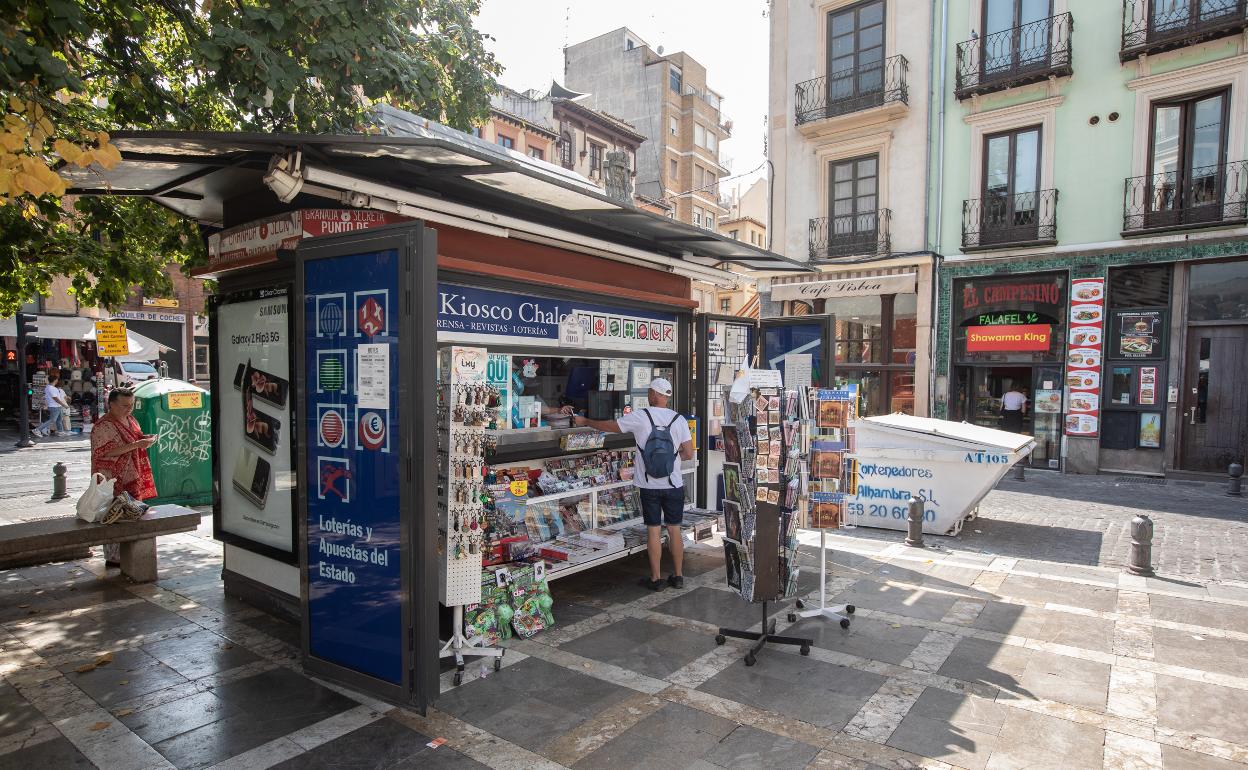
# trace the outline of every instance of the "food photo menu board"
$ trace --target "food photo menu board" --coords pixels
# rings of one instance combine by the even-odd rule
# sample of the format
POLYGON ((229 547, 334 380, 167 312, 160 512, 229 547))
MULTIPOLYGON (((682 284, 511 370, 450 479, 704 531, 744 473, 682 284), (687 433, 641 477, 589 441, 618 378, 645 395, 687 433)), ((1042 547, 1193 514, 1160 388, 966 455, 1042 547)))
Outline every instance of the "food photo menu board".
POLYGON ((403 682, 403 593, 400 512, 401 481, 398 424, 402 403, 398 400, 400 255, 395 248, 380 251, 310 259, 300 265, 303 287, 304 369, 300 374, 305 392, 303 420, 306 432, 307 617, 310 655, 393 684, 403 682))
POLYGON ((293 470, 293 397, 290 386, 291 320, 288 311, 288 287, 234 292, 212 298, 210 309, 213 392, 214 463, 221 481, 214 505, 214 538, 288 564, 297 562, 294 508, 295 480, 293 470))
POLYGON ((1104 347, 1105 312, 1105 278, 1077 279, 1072 283, 1067 352, 1065 435, 1093 437, 1099 435, 1099 420, 1101 389, 1101 366, 1104 347))

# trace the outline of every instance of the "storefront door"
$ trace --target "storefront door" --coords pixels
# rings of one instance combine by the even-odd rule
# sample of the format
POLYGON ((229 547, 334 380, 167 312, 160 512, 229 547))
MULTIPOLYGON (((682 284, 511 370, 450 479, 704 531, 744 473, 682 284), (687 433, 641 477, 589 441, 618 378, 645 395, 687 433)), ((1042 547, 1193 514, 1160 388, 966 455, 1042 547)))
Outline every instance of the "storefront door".
POLYGON ((1225 472, 1230 463, 1244 461, 1248 438, 1248 410, 1244 406, 1247 400, 1244 373, 1248 371, 1248 325, 1194 326, 1188 330, 1187 351, 1181 413, 1182 435, 1180 466, 1183 470, 1207 472, 1225 472))

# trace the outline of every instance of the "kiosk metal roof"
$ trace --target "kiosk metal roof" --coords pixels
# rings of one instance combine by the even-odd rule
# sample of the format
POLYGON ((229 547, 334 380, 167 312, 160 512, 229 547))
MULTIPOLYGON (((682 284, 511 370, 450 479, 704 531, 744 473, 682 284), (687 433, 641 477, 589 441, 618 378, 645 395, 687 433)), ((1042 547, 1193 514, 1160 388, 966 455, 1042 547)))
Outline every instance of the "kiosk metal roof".
POLYGON ((143 196, 210 227, 221 228, 242 223, 227 220, 226 201, 245 192, 265 189, 262 179, 272 159, 299 152, 306 163, 455 205, 487 209, 580 235, 662 254, 704 269, 724 262, 750 270, 810 272, 804 263, 639 208, 609 197, 590 181, 562 167, 535 159, 395 108, 380 107, 373 114, 381 132, 366 134, 275 134, 236 132, 121 131, 112 136, 124 160, 113 169, 64 167, 60 172, 71 181, 71 194, 96 195, 115 194, 143 196))

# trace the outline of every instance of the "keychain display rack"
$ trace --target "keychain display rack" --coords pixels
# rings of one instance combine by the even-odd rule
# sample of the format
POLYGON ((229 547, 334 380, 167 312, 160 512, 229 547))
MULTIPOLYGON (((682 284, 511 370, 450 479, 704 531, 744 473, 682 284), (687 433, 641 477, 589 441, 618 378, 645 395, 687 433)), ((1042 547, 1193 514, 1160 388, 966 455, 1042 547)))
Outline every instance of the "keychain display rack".
POLYGON ((724 546, 728 584, 749 602, 762 602, 762 623, 759 631, 720 628, 714 640, 721 645, 730 637, 755 641, 743 660, 748 667, 756 664, 758 654, 768 643, 798 646, 802 655, 808 655, 814 639, 776 635, 776 621, 770 618, 769 603, 795 594, 798 578, 796 533, 804 473, 805 443, 801 419, 806 412, 805 401, 797 390, 783 390, 778 372, 755 372, 742 376, 753 378, 755 386, 734 398, 744 384, 741 380, 724 394, 725 423, 721 433, 724 446, 725 532, 724 546))
POLYGON ((452 636, 442 647, 439 658, 454 657, 456 665, 454 684, 462 683, 467 657, 493 658, 495 670, 500 669, 504 648, 480 645, 480 639, 469 640, 464 633, 464 606, 481 602, 482 556, 486 518, 484 478, 486 429, 500 403, 499 392, 486 382, 487 351, 483 348, 452 347, 442 351, 438 397, 439 410, 438 451, 440 467, 439 508, 442 520, 440 538, 443 566, 440 583, 442 604, 453 609, 452 636))

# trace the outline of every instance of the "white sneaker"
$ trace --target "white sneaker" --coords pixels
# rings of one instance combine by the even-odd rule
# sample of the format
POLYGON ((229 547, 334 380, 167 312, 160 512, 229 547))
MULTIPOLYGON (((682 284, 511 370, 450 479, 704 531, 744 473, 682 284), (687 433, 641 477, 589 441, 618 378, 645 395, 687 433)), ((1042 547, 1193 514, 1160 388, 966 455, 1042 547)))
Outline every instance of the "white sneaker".
POLYGON ((42 438, 43 436, 42 432, 37 428, 32 428, 30 433, 36 437, 42 438))

